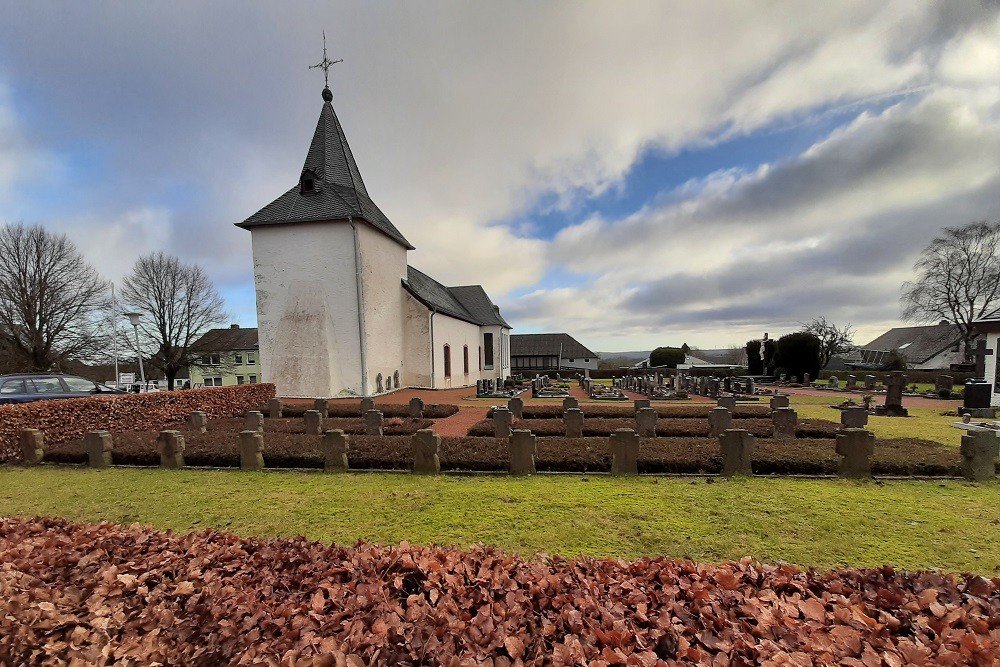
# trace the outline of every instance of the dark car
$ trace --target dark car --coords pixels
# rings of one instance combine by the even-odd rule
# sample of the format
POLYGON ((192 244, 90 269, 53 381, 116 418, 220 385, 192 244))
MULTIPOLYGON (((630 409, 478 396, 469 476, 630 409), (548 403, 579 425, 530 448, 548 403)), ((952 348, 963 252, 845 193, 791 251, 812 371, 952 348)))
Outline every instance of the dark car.
POLYGON ((50 373, 0 375, 0 404, 24 403, 33 401, 84 397, 96 395, 113 395, 126 394, 127 392, 102 385, 82 377, 50 373))

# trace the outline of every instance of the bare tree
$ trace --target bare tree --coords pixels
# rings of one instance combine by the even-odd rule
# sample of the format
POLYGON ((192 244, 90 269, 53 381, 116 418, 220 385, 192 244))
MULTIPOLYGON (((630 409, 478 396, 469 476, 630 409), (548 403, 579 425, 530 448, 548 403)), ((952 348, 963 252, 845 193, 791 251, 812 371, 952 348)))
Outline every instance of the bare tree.
POLYGON ((108 284, 83 257, 66 235, 53 234, 38 225, 8 224, 0 229, 0 350, 13 370, 39 371, 52 369, 66 360, 87 358, 102 345, 100 313, 107 305, 108 284))
POLYGON ((125 303, 142 315, 139 325, 147 340, 154 341, 155 345, 149 364, 164 373, 170 390, 179 372, 196 360, 200 353, 192 350, 192 346, 202 334, 215 325, 225 322, 228 316, 224 310, 224 302, 202 268, 194 264, 184 264, 176 257, 157 252, 138 259, 123 283, 122 296, 125 303))
POLYGON ((972 341, 975 336, 972 325, 975 320, 995 314, 1000 304, 1000 222, 990 223, 982 221, 959 227, 945 228, 943 234, 933 239, 923 251, 914 266, 919 278, 914 282, 905 282, 902 287, 903 318, 910 321, 925 322, 945 320, 957 325, 960 329, 966 361, 972 358, 972 341))
POLYGON ((854 332, 850 322, 841 328, 821 316, 814 319, 807 324, 803 324, 803 332, 812 334, 820 340, 820 369, 824 368, 835 355, 850 351, 855 347, 853 341, 854 332))

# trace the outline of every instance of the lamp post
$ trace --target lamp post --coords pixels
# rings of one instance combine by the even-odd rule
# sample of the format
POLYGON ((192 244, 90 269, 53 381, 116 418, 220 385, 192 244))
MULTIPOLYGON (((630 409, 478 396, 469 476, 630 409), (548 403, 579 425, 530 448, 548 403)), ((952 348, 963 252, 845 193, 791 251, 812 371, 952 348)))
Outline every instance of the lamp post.
POLYGON ((143 391, 145 389, 146 381, 142 359, 141 350, 139 343, 138 328, 140 313, 132 312, 124 313, 129 319, 134 329, 135 333, 136 346, 143 391))

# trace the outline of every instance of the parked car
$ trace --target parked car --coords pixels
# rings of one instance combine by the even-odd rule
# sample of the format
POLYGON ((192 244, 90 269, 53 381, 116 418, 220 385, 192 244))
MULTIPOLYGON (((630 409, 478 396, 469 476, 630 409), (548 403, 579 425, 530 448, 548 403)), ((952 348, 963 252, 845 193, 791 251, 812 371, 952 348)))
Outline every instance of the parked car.
POLYGON ((96 395, 120 395, 128 392, 112 388, 81 377, 51 373, 26 373, 22 374, 0 375, 0 404, 24 403, 33 401, 84 397, 96 395))

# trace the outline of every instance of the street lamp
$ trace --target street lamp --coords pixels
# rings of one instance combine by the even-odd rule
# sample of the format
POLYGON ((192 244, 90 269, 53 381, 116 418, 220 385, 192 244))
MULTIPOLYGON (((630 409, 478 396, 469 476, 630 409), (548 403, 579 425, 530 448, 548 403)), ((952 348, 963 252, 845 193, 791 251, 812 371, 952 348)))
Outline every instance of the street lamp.
POLYGON ((143 365, 141 351, 139 344, 138 325, 139 323, 140 313, 133 312, 123 314, 128 317, 134 329, 135 333, 136 346, 139 364, 140 374, 143 389, 145 389, 146 382, 143 365))

